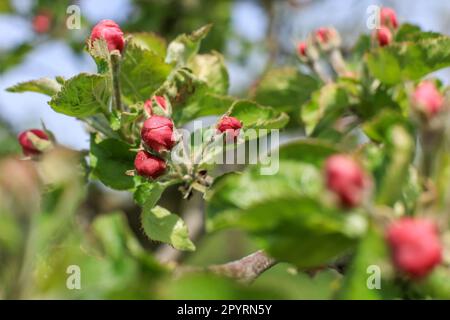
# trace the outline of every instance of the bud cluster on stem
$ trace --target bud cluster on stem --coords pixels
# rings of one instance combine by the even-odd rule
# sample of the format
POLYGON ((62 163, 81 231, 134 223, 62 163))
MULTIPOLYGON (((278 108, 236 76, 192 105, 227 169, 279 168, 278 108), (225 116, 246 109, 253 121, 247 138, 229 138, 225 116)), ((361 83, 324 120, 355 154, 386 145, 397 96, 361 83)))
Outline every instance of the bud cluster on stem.
POLYGON ((379 22, 380 24, 373 34, 373 37, 376 41, 380 47, 383 47, 391 44, 393 40, 393 36, 398 28, 398 22, 396 12, 392 8, 386 7, 382 7, 380 11, 379 22))
POLYGON ((324 65, 324 62, 329 64, 337 75, 342 76, 348 76, 350 73, 340 50, 341 44, 341 38, 337 30, 331 27, 320 27, 308 36, 306 40, 299 42, 297 46, 297 53, 299 58, 303 63, 307 64, 314 73, 325 82, 330 82, 332 78, 328 74, 324 65), (321 56, 325 56, 326 61, 322 61, 321 56))

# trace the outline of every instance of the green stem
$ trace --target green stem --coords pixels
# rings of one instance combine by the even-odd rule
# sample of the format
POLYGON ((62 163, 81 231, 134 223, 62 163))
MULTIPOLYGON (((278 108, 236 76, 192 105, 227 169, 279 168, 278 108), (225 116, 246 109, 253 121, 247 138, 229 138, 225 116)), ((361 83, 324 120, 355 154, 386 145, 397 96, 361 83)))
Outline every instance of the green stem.
POLYGON ((114 54, 111 54, 112 76, 113 88, 113 100, 115 109, 119 111, 123 111, 122 106, 120 87, 120 55, 116 54, 112 53, 114 54))

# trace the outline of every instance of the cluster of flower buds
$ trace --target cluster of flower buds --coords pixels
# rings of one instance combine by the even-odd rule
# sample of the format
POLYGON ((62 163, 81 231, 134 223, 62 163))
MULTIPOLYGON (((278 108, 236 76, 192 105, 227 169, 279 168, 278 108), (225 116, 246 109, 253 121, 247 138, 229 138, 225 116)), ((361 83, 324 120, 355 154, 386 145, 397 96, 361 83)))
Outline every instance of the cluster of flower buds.
POLYGON ((393 39, 393 34, 398 27, 398 22, 396 12, 391 8, 385 7, 380 8, 379 24, 380 24, 374 32, 374 36, 379 46, 383 47, 388 45, 392 43, 393 39))
POLYGON ((171 113, 172 112, 170 103, 163 96, 159 96, 155 95, 150 99, 146 100, 144 104, 144 110, 147 116, 149 117, 153 115, 157 115, 169 117, 171 113))
POLYGON ((125 44, 123 33, 118 24, 111 20, 102 20, 93 28, 91 33, 90 40, 90 44, 93 45, 95 41, 99 39, 103 39, 106 41, 109 52, 116 50, 122 52, 125 44))
POLYGON ((31 157, 40 155, 50 147, 52 146, 52 142, 50 140, 48 135, 45 131, 38 129, 30 129, 20 133, 18 136, 18 141, 22 149, 24 155, 31 157))
POLYGON ((320 55, 320 51, 325 52, 329 52, 340 48, 341 44, 341 38, 337 30, 331 27, 320 27, 307 37, 307 39, 298 43, 297 48, 297 53, 301 61, 306 63, 312 61, 314 61, 318 59, 320 55))
POLYGON ((135 166, 136 172, 140 175, 148 178, 155 179, 164 174, 167 166, 166 162, 163 158, 162 153, 172 150, 176 143, 173 121, 169 118, 170 114, 168 108, 169 103, 163 96, 155 96, 145 102, 144 109, 148 117, 143 124, 141 131, 141 138, 144 147, 157 155, 154 155, 144 150, 139 151, 135 160, 135 166))
POLYGON ((314 42, 322 51, 327 52, 328 52, 334 49, 340 48, 341 44, 341 38, 337 30, 331 27, 321 27, 316 30, 313 34, 313 38, 314 42))
POLYGON ((361 204, 370 185, 368 177, 365 175, 363 170, 357 161, 347 155, 338 154, 329 157, 326 162, 325 169, 326 187, 337 196, 342 206, 348 208, 352 208, 361 204))
POLYGON ((435 224, 429 220, 418 218, 405 217, 398 220, 393 223, 388 227, 386 235, 387 241, 390 247, 393 261, 398 270, 412 278, 421 278, 429 274, 442 260, 442 246, 439 239, 438 230, 435 224))

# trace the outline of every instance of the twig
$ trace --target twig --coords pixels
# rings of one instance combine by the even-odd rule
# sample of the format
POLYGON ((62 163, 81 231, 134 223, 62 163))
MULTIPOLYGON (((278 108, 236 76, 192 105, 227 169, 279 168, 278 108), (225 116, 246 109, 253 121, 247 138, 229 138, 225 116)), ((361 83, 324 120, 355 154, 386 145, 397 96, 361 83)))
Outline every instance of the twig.
POLYGON ((207 270, 212 272, 218 274, 230 277, 236 279, 241 282, 246 283, 251 283, 257 278, 264 272, 276 264, 278 262, 260 250, 245 257, 239 260, 231 262, 221 265, 213 265, 208 267, 207 270))
POLYGON ((264 272, 274 266, 277 262, 261 250, 235 261, 220 265, 213 265, 206 267, 182 267, 177 270, 177 276, 192 272, 209 272, 235 279, 242 283, 249 284, 255 280, 264 272))
POLYGON ((115 108, 119 111, 123 111, 122 108, 121 96, 120 87, 120 82, 119 78, 120 70, 120 56, 117 54, 113 53, 112 55, 111 53, 112 74, 113 89, 114 99, 113 98, 115 108))

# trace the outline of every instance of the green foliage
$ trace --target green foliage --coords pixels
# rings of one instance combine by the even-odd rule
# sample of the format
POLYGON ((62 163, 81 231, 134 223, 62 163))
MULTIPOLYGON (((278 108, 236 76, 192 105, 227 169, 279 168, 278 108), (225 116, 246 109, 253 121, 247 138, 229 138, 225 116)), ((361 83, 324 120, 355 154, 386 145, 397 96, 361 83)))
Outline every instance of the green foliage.
MULTIPOLYGON (((319 289, 307 297, 352 299, 447 298, 448 269, 443 263, 420 282, 409 278, 394 267, 384 234, 388 224, 402 216, 426 216, 444 222, 449 203, 448 98, 444 98, 443 111, 426 115, 411 99, 414 88, 424 76, 450 65, 450 39, 435 32, 422 32, 418 26, 404 24, 395 32, 392 44, 381 47, 368 35, 363 35, 349 55, 342 55, 339 46, 314 48, 318 54, 300 58, 306 65, 278 65, 272 60, 251 89, 248 97, 229 97, 230 80, 224 57, 216 51, 200 47, 213 26, 207 25, 189 34, 179 35, 170 42, 152 32, 128 32, 123 52, 109 52, 105 39, 88 44, 88 52, 97 64, 97 73, 82 73, 66 80, 60 77, 22 82, 7 89, 11 92, 38 92, 50 97, 49 105, 57 112, 80 119, 90 127, 91 143, 88 151, 69 151, 52 142, 29 139, 43 154, 31 156, 37 165, 12 174, 16 179, 9 179, 9 164, 14 168, 25 162, 1 163, 7 173, 0 172, 0 259, 0 281, 7 284, 0 290, 1 298, 67 296, 75 298, 208 298, 237 299, 305 297, 298 287, 312 288, 317 282, 319 289), (178 198, 199 200, 196 191, 204 194, 206 215, 199 217, 209 233, 220 231, 236 232, 229 238, 222 238, 220 248, 231 248, 244 237, 249 246, 230 255, 242 256, 249 249, 261 249, 280 264, 249 286, 243 286, 230 279, 202 272, 187 273, 176 279, 164 264, 155 260, 150 251, 164 252, 166 244, 179 251, 195 251, 201 242, 190 237, 184 214, 188 209, 178 203, 178 198), (242 139, 214 149, 224 135, 216 128, 224 115, 234 117, 243 124, 242 133, 249 129, 287 129, 271 147, 277 171, 269 176, 263 173, 265 156, 258 154, 259 163, 242 166, 224 166, 206 161, 227 150, 235 151, 242 139), (360 164, 363 183, 361 201, 353 205, 344 202, 324 166, 327 159, 334 154, 345 154, 360 164), (174 150, 154 150, 148 141, 141 141, 141 127, 152 112, 173 119, 174 150), (89 204, 103 192, 86 194, 85 183, 96 179, 110 189, 132 192, 135 204, 127 203, 117 211, 115 205, 122 197, 114 196, 90 210, 89 204), (73 260, 82 268, 86 286, 83 291, 63 294, 66 274, 48 275, 65 269, 73 260), (165 164, 165 171, 152 180, 139 176, 134 164, 136 153, 143 149, 158 159, 146 163, 146 170, 165 164), (207 126, 196 131, 209 137, 197 143, 190 132, 185 145, 181 138, 181 126, 208 116, 214 116, 207 126), (367 285, 373 265, 381 270, 381 290, 371 290, 367 285), (10 280, 20 277, 33 284, 28 287, 10 280), (318 280, 306 277, 316 271, 318 280)), ((203 266, 216 258, 226 260, 227 250, 214 248, 214 259, 196 258, 200 271, 222 272, 232 277, 234 272, 223 272, 228 267, 210 268, 203 266)), ((17 152, 18 146, 9 129, 0 130, 1 155, 17 152)), ((160 11, 182 11, 187 9, 162 2, 147 5, 160 11)), ((207 8, 229 8, 229 4, 199 1, 207 8)), ((16 58, 6 56, 7 68, 22 58, 18 51, 16 58)), ((130 30, 152 24, 154 20, 130 25, 130 30)), ((448 237, 448 226, 440 224, 442 239, 448 237)), ((443 96, 448 89, 439 81, 437 88, 443 96)), ((152 131, 172 133, 170 126, 152 131)), ((253 141, 245 140, 241 147, 263 138, 259 136, 253 141)))
POLYGON ((424 36, 422 34, 406 37, 404 34, 400 40, 406 39, 407 41, 397 43, 387 47, 376 49, 366 55, 366 60, 368 68, 373 76, 382 82, 389 85, 397 84, 403 81, 413 80, 417 80, 425 76, 430 73, 449 66, 450 64, 450 40, 448 37, 439 35, 433 37, 428 34, 424 36), (409 42, 412 38, 415 42, 409 42))
POLYGON ((228 93, 229 83, 229 77, 227 69, 225 65, 224 59, 222 55, 216 52, 212 52, 211 54, 195 55, 191 60, 188 66, 192 70, 193 74, 197 76, 198 79, 207 83, 211 90, 210 92, 223 95, 228 93))
POLYGON ((87 117, 99 113, 108 109, 108 105, 111 94, 111 90, 108 84, 108 80, 105 76, 97 74, 90 74, 82 73, 65 81, 60 91, 55 94, 50 101, 49 104, 55 111, 63 114, 79 118, 87 117))
POLYGON ((290 161, 280 162, 279 170, 276 175, 262 176, 258 167, 250 167, 241 174, 229 174, 217 180, 214 185, 211 192, 208 196, 208 203, 207 212, 208 216, 211 220, 208 225, 211 229, 223 228, 237 220, 242 211, 255 204, 262 203, 268 200, 285 196, 291 194, 301 196, 306 195, 311 196, 318 195, 321 189, 321 181, 320 174, 313 166, 290 161))
POLYGON ((122 93, 129 103, 134 103, 145 100, 150 98, 152 94, 164 81, 171 72, 172 67, 164 62, 162 57, 153 51, 141 47, 133 44, 127 46, 120 68, 120 77, 122 93))
POLYGON ((351 232, 346 233, 350 222, 336 210, 323 206, 319 201, 306 197, 281 197, 283 198, 269 200, 246 209, 236 224, 258 237, 271 255, 280 260, 292 263, 299 267, 308 268, 321 266, 341 255, 357 241, 352 237, 351 232))
POLYGON ((126 171, 130 170, 134 167, 133 163, 134 159, 134 155, 129 151, 130 147, 125 143, 121 141, 113 139, 107 139, 97 143, 94 138, 91 138, 91 142, 90 165, 92 169, 91 175, 99 180, 107 186, 119 190, 124 190, 131 189, 135 186, 134 177, 126 175, 126 171))
POLYGON ((286 67, 285 68, 273 69, 266 73, 257 86, 254 95, 254 99, 258 102, 264 105, 270 105, 281 111, 291 112, 294 111, 310 99, 311 93, 319 88, 319 82, 314 78, 308 75, 303 74, 294 68, 286 67))
POLYGON ((144 207, 142 218, 142 225, 145 232, 152 240, 159 241, 170 244, 176 249, 184 251, 194 251, 195 247, 189 238, 189 235, 187 227, 182 219, 178 215, 170 213, 168 210, 159 206, 157 206, 150 209, 144 207))
POLYGON ((137 45, 135 46, 140 46, 144 49, 152 51, 161 57, 165 57, 167 52, 166 51, 167 44, 165 39, 153 33, 149 32, 140 32, 138 33, 133 33, 131 39, 131 43, 137 45))
POLYGON ((56 81, 52 79, 46 78, 41 78, 41 79, 24 82, 15 85, 7 89, 7 91, 17 93, 28 92, 32 92, 41 93, 50 96, 57 94, 61 89, 61 85, 56 81))
POLYGON ((302 119, 305 124, 306 131, 310 136, 318 136, 324 129, 328 129, 333 126, 334 122, 347 110, 351 103, 351 92, 346 91, 346 87, 341 84, 333 84, 326 85, 317 91, 313 93, 311 101, 304 105, 301 112, 302 119))
POLYGON ((197 30, 196 30, 190 34, 183 34, 179 36, 175 39, 169 44, 168 49, 166 60, 167 63, 174 63, 178 66, 185 66, 189 61, 192 58, 198 53, 200 46, 201 41, 205 38, 211 29, 212 25, 207 25, 197 30))
POLYGON ((289 117, 285 113, 277 111, 273 108, 269 107, 261 106, 254 102, 250 101, 237 101, 232 104, 228 113, 232 116, 242 121, 245 128, 262 129, 278 129, 282 128, 288 123, 289 117))
POLYGON ((372 227, 359 244, 354 257, 347 274, 343 282, 343 287, 341 288, 339 297, 340 299, 369 300, 390 299, 395 298, 398 294, 398 288, 396 288, 388 281, 392 275, 392 271, 390 271, 388 262, 389 254, 383 238, 379 231, 372 227), (369 278, 372 274, 373 278, 369 278))

